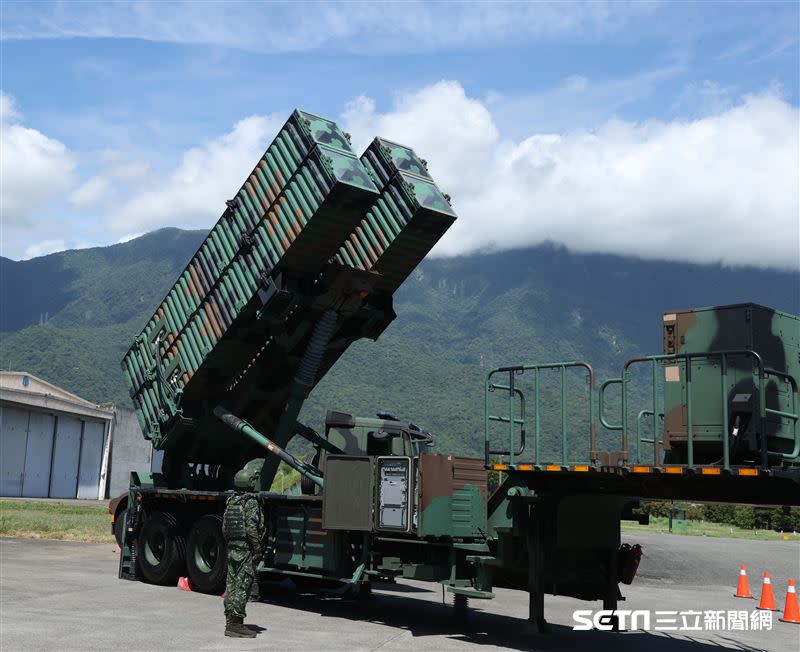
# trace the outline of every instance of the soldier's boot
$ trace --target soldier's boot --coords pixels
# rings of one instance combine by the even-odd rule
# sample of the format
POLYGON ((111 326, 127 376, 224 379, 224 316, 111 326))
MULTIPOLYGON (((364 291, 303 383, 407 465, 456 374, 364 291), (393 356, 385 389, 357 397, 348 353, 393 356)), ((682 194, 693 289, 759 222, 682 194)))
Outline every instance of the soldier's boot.
POLYGON ((260 587, 258 581, 254 581, 251 587, 249 598, 253 600, 259 600, 261 595, 260 591, 260 587))
POLYGON ((226 615, 226 621, 225 636, 243 638, 256 638, 256 633, 244 625, 242 617, 226 615))

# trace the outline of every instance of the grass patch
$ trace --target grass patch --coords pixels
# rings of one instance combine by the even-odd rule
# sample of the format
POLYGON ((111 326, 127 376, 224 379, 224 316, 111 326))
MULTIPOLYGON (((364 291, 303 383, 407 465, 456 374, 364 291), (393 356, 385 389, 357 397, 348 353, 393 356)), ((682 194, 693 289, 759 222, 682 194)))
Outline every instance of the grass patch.
MULTIPOLYGON (((673 526, 673 534, 681 535, 744 539, 755 540, 788 540, 800 542, 800 536, 796 533, 788 532, 784 533, 771 530, 756 529, 750 530, 739 528, 731 525, 704 521, 688 521, 683 527, 673 526)), ((622 521, 622 531, 626 533, 634 533, 639 532, 653 534, 669 534, 668 517, 650 517, 650 525, 640 525, 636 522, 622 521)))
POLYGON ((52 502, 0 500, 0 536, 65 540, 104 543, 114 543, 114 538, 111 529, 110 517, 105 507, 52 502))
MULTIPOLYGON (((65 540, 104 543, 115 543, 106 507, 54 502, 0 500, 0 536, 65 540)), ((787 540, 800 542, 800 536, 796 533, 782 533, 769 530, 747 530, 730 525, 701 521, 688 521, 683 529, 674 526, 673 534, 680 535, 732 538, 756 540, 787 540)), ((651 517, 649 525, 645 526, 629 521, 622 522, 622 532, 629 533, 669 534, 668 519, 664 517, 651 517)))

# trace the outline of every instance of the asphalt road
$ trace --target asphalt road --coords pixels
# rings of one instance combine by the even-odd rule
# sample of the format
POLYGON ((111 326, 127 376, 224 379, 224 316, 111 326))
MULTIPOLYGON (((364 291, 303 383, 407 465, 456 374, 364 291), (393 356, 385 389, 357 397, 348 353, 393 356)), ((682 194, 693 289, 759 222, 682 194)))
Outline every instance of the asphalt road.
MULTIPOLYGON (((375 591, 373 598, 365 602, 346 601, 330 596, 299 595, 283 587, 272 591, 268 601, 249 604, 247 623, 266 628, 255 641, 223 638, 222 601, 217 597, 116 580, 117 557, 110 545, 3 538, 0 542, 0 647, 3 651, 52 649, 69 650, 146 650, 261 649, 292 650, 426 650, 505 649, 684 652, 720 649, 791 651, 800 649, 800 626, 775 622, 771 631, 670 633, 571 631, 573 609, 599 608, 598 604, 547 595, 546 615, 553 628, 551 635, 531 635, 526 629, 527 597, 524 593, 499 589, 495 601, 471 601, 471 617, 466 627, 454 623, 438 586, 410 581, 375 591)), ((760 572, 770 570, 780 608, 789 577, 800 579, 800 546, 795 542, 760 542, 677 536, 637 536, 646 549, 639 576, 632 587, 623 587, 628 600, 620 606, 631 609, 674 610, 753 610, 755 602, 732 597, 740 563, 748 563, 752 592, 760 594, 760 572)))

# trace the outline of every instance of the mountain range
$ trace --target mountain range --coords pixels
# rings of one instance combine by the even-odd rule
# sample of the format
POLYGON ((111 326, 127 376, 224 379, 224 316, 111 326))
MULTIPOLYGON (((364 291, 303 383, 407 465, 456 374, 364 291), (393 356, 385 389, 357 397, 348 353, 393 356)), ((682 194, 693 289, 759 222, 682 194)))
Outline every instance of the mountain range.
MULTIPOLYGON (((636 355, 661 352, 661 316, 664 311, 749 301, 800 314, 800 276, 797 272, 645 260, 600 254, 578 254, 550 243, 518 250, 425 260, 394 295, 397 318, 377 342, 365 341, 355 343, 313 392, 301 417, 319 430, 327 408, 369 415, 379 410, 389 410, 434 432, 446 451, 477 454, 483 451, 484 379, 488 370, 501 365, 583 359, 592 362, 601 378, 617 374, 625 360, 636 355)), ((205 232, 167 228, 113 246, 67 251, 20 262, 0 257, 0 368, 28 371, 94 402, 130 403, 119 365, 125 351, 205 236, 205 232)), ((585 443, 581 401, 587 397, 581 376, 575 375, 568 384, 570 430, 572 454, 580 455, 585 443)), ((546 387, 542 395, 543 430, 560 432, 557 373, 541 377, 546 387)))

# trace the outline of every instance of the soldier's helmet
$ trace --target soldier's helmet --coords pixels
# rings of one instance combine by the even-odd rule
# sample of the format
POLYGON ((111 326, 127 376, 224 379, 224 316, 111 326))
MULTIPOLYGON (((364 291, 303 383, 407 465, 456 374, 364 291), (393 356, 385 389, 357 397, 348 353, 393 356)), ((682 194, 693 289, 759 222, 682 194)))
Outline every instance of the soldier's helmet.
POLYGON ((257 458, 250 461, 240 470, 234 475, 234 484, 236 489, 244 491, 252 491, 256 489, 264 461, 264 458, 257 458))

